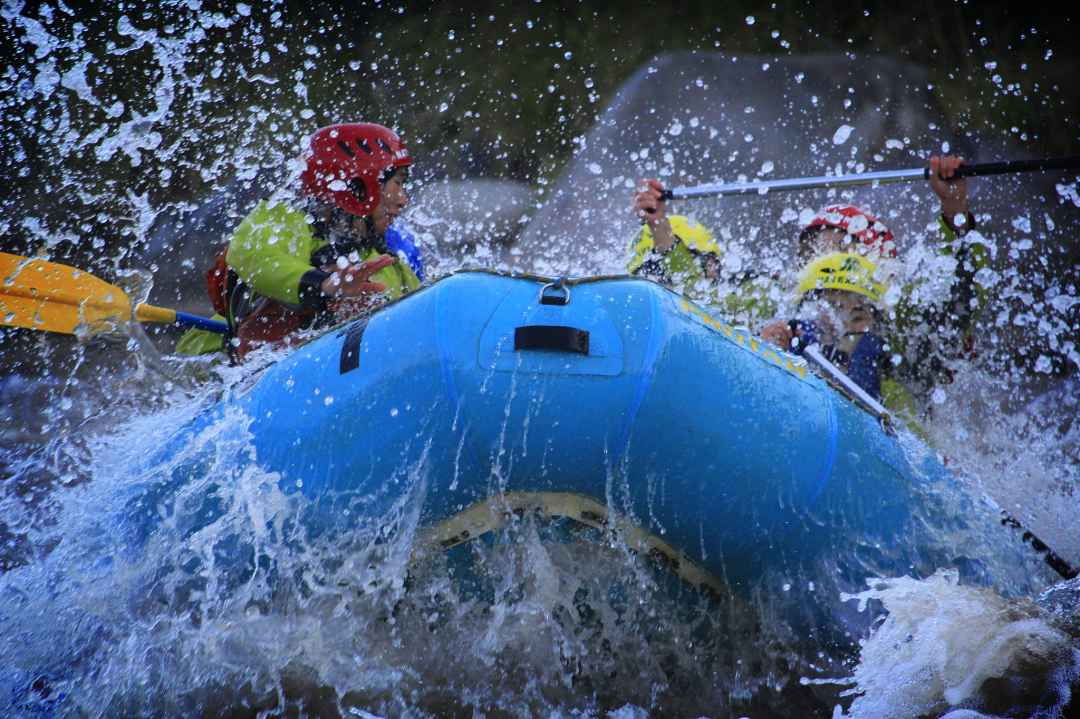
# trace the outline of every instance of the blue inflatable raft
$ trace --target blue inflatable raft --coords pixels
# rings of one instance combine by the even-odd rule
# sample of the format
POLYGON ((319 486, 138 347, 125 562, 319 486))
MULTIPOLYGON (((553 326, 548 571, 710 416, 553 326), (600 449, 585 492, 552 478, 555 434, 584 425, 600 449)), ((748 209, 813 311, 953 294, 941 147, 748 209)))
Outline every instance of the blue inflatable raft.
POLYGON ((853 533, 869 545, 893 542, 905 529, 918 485, 949 476, 929 453, 914 468, 886 426, 809 371, 804 362, 716 319, 682 297, 654 283, 633 278, 594 278, 561 282, 480 272, 460 272, 307 344, 267 369, 250 389, 226 403, 249 419, 256 463, 280 476, 280 487, 309 499, 305 522, 331 531, 364 518, 378 518, 397 499, 403 468, 423 466, 427 476, 420 511, 421 545, 448 548, 485 533, 524 511, 619 530, 633 548, 660 557, 689 582, 703 586, 744 583, 774 564, 813 560, 853 533))

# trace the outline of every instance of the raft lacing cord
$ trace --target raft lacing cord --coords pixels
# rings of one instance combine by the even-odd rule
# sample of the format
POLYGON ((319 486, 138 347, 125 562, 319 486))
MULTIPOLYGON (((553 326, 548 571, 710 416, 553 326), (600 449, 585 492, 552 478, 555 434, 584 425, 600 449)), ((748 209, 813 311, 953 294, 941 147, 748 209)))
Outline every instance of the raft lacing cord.
MULTIPOLYGON (((430 289, 443 280, 455 275, 473 273, 487 274, 510 279, 525 279, 543 283, 554 283, 556 279, 560 279, 563 291, 572 286, 612 280, 631 280, 637 282, 647 282, 662 287, 650 280, 626 274, 593 276, 584 278, 572 279, 568 278, 555 278, 529 273, 518 273, 501 271, 483 268, 462 268, 431 282, 425 282, 420 288, 408 293, 403 293, 398 297, 379 306, 378 309, 367 316, 372 316, 391 306, 410 298, 420 292, 430 289)), ((355 316, 344 319, 333 325, 326 327, 324 332, 312 336, 311 341, 318 337, 343 328, 356 320, 355 316)), ((676 294, 668 288, 663 288, 672 294, 676 294)))

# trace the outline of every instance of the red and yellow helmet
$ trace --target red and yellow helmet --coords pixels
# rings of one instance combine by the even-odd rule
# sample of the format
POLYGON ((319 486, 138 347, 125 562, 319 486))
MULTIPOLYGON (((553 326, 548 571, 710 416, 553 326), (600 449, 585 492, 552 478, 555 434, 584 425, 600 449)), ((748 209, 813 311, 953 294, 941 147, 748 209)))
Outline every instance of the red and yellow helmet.
POLYGON ((895 239, 889 228, 874 215, 855 206, 846 204, 826 206, 803 228, 801 237, 805 237, 809 231, 819 228, 832 227, 840 230, 862 244, 856 250, 875 259, 891 259, 897 256, 895 239))
POLYGON ((328 126, 317 130, 310 139, 310 146, 304 157, 305 168, 300 177, 304 194, 332 203, 343 211, 362 217, 371 214, 379 203, 381 184, 394 169, 411 165, 412 160, 403 142, 394 132, 383 126, 371 123, 346 123, 328 126))

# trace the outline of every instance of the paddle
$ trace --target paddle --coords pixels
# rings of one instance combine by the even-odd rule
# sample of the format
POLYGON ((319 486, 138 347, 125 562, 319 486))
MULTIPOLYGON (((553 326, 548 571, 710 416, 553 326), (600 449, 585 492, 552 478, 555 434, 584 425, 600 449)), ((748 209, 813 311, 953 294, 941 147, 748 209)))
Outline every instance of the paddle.
POLYGON ((173 323, 224 334, 229 331, 226 323, 167 308, 141 303, 132 308, 131 300, 123 290, 88 273, 66 265, 0 252, 0 324, 33 329, 72 334, 81 326, 93 330, 110 329, 133 318, 145 322, 173 323))
MULTIPOLYGON (((871 172, 854 174, 732 183, 717 183, 664 190, 661 194, 661 200, 684 199, 781 191, 891 183, 927 179, 930 172, 929 167, 915 169, 871 172)), ((963 165, 956 170, 955 176, 963 177, 1057 170, 1080 169, 1080 156, 1071 157, 963 165)))
POLYGON ((1080 576, 1080 568, 1074 567, 1066 560, 1055 552, 1038 537, 1025 527, 1010 513, 993 503, 1000 513, 1000 520, 1001 524, 1021 532, 1021 541, 1031 545, 1037 554, 1041 555, 1045 562, 1064 579, 1070 580, 1080 576))
MULTIPOLYGON (((672 200, 796 190, 893 183, 929 179, 930 167, 915 169, 873 172, 841 175, 732 183, 717 183, 663 190, 660 200, 672 200)), ((1058 170, 1080 169, 1080 156, 964 165, 956 169, 955 176, 964 177, 1058 170)), ((1080 576, 1080 569, 1071 565, 1005 510, 1001 510, 1001 524, 1022 531, 1022 541, 1029 543, 1060 576, 1068 580, 1080 576)), ((847 387, 846 376, 834 368, 819 355, 811 358, 835 379, 847 387)), ((883 417, 883 409, 876 403, 868 404, 864 396, 856 393, 857 397, 879 417, 883 417)))
POLYGON ((842 386, 851 396, 861 403, 880 421, 887 424, 891 422, 892 418, 888 410, 858 385, 845 373, 824 357, 818 344, 813 344, 803 349, 803 354, 810 359, 836 382, 842 386))
MULTIPOLYGON (((1048 565, 1064 579, 1070 580, 1080 575, 1080 568, 1074 567, 1023 525, 1012 515, 998 505, 989 495, 984 493, 985 500, 999 512, 1001 524, 1022 532, 1021 541, 1030 545, 1043 559, 1048 565)), ((817 344, 804 348, 804 355, 811 359, 824 373, 847 390, 855 399, 861 402, 874 416, 885 424, 891 422, 892 418, 888 411, 848 377, 845 373, 830 362, 822 354, 817 344)))

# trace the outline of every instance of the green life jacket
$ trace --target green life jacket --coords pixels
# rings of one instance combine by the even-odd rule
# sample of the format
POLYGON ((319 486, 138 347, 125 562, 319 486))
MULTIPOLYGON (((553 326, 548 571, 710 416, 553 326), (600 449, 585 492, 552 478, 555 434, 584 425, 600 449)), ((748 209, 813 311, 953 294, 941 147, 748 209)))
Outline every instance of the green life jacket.
MULTIPOLYGON (((634 243, 628 269, 631 274, 653 279, 714 310, 728 322, 746 325, 758 332, 768 320, 775 319, 780 295, 773 279, 768 277, 744 277, 733 291, 725 290, 724 285, 708 278, 709 263, 718 264, 722 251, 707 228, 680 215, 668 216, 677 242, 667 253, 655 250, 653 234, 644 224, 634 243)), ((951 318, 965 338, 972 333, 975 321, 988 296, 987 290, 974 281, 975 274, 988 264, 988 252, 982 244, 957 242, 957 235, 942 216, 938 221, 943 240, 939 251, 944 255, 956 257, 958 264, 951 318)), ((894 371, 890 362, 886 363, 881 381, 881 403, 909 425, 916 434, 927 441, 927 433, 917 420, 918 414, 915 396, 903 381, 921 369, 919 359, 908 358, 901 371, 894 371)), ((925 320, 926 310, 913 301, 912 296, 920 281, 902 288, 901 297, 884 328, 889 357, 897 354, 904 356, 912 331, 925 320)))
POLYGON ((778 306, 775 283, 770 277, 745 274, 719 282, 715 279, 723 274, 721 263, 723 252, 710 231, 704 226, 684 216, 674 215, 668 217, 676 242, 666 253, 655 250, 653 233, 648 225, 643 225, 632 249, 633 254, 628 266, 629 274, 651 279, 672 288, 698 303, 714 309, 728 321, 734 324, 755 328, 775 316, 778 306))
MULTIPOLYGON (((302 285, 313 276, 312 256, 330 242, 316 235, 309 215, 284 203, 264 200, 238 225, 230 240, 226 258, 229 266, 256 295, 273 299, 290 306, 301 306, 302 285)), ((388 298, 394 300, 420 286, 420 281, 407 263, 398 262, 375 273, 370 279, 385 285, 388 298)), ((192 329, 188 331, 177 344, 176 351, 182 354, 200 354, 224 349, 222 335, 192 329)), ((366 248, 359 254, 362 262, 378 257, 380 252, 373 248, 366 248)))

